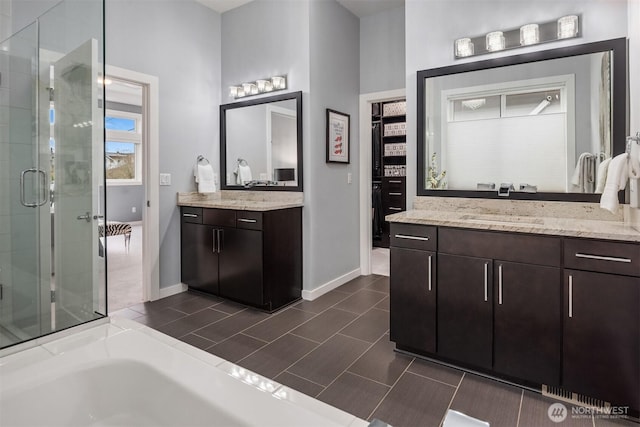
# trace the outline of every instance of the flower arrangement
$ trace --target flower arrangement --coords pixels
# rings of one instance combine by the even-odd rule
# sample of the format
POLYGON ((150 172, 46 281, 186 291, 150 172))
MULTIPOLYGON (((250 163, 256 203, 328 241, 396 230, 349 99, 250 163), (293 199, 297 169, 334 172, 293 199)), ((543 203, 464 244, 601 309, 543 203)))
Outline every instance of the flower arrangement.
POLYGON ((428 174, 426 182, 426 189, 445 189, 447 184, 444 178, 446 175, 446 171, 444 170, 440 173, 438 173, 438 166, 436 160, 436 153, 434 152, 431 157, 431 164, 428 168, 428 174))

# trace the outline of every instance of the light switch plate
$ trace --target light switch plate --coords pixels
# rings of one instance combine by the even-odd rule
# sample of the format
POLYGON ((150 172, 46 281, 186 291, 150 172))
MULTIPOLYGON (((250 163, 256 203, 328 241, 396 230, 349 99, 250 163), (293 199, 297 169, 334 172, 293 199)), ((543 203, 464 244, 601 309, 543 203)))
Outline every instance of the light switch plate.
POLYGON ((160 173, 160 186, 170 186, 171 184, 171 174, 167 173, 160 173))

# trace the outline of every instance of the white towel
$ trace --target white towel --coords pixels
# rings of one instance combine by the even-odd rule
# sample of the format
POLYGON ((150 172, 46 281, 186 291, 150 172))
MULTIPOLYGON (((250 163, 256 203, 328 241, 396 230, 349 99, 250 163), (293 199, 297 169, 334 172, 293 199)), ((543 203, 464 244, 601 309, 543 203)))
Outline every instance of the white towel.
POLYGON ((608 168, 612 158, 608 158, 602 161, 598 167, 596 179, 597 179, 597 184, 595 192, 599 194, 603 192, 606 182, 608 168))
POLYGON ((581 154, 577 162, 571 182, 576 188, 576 192, 587 193, 591 193, 594 191, 595 177, 595 156, 592 154, 587 152, 581 154))
POLYGON ((628 159, 629 155, 627 153, 623 153, 612 159, 609 165, 606 182, 601 198, 600 207, 609 211, 615 214, 619 210, 618 192, 625 189, 629 174, 628 159))
POLYGON ((631 145, 629 164, 629 177, 636 179, 640 178, 640 144, 632 142, 631 145))
POLYGON ((199 193, 211 193, 216 191, 216 188, 214 178, 214 172, 211 164, 198 164, 194 167, 194 173, 195 181, 197 184, 197 188, 199 193))
POLYGON ((252 177, 252 173, 250 167, 247 165, 242 165, 238 164, 234 173, 236 176, 236 184, 243 185, 253 180, 252 177))

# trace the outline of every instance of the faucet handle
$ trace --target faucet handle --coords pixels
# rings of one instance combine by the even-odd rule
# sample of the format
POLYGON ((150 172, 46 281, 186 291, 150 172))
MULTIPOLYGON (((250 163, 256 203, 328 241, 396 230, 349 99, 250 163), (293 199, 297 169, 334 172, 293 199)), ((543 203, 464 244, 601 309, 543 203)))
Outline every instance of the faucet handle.
POLYGON ((515 190, 513 184, 514 183, 501 183, 498 190, 498 196, 504 197, 508 197, 510 193, 510 192, 515 190))

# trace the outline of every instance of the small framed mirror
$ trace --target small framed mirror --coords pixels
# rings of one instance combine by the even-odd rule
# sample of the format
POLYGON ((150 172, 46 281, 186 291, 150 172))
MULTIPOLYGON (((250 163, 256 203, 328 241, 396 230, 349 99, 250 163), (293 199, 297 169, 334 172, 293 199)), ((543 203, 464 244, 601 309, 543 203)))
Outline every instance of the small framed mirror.
POLYGON ((221 105, 220 110, 221 148, 220 153, 221 189, 226 190, 251 190, 303 191, 302 122, 302 91, 221 105))
POLYGON ((600 166, 624 150, 627 125, 627 40, 622 38, 421 71, 417 72, 418 84, 418 195, 495 198, 505 196, 517 199, 583 201, 598 202, 606 174, 600 166))

